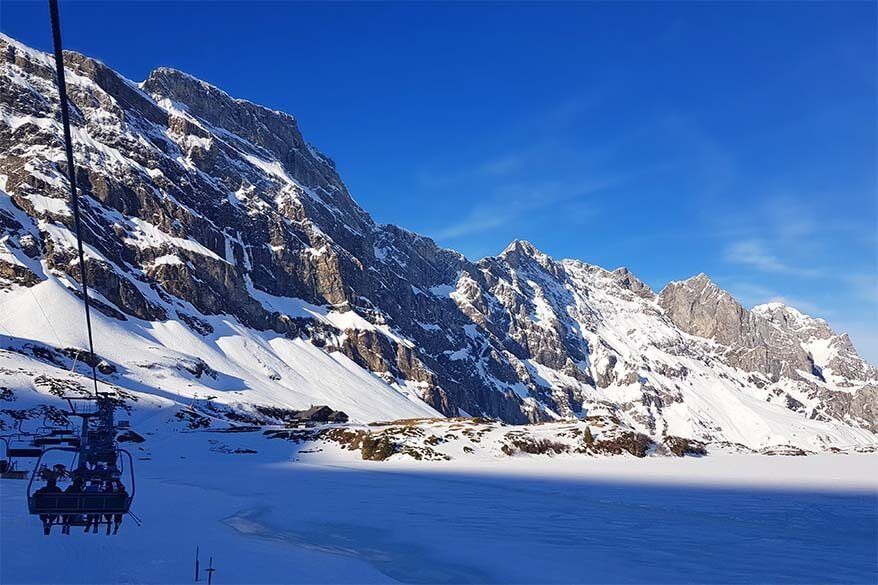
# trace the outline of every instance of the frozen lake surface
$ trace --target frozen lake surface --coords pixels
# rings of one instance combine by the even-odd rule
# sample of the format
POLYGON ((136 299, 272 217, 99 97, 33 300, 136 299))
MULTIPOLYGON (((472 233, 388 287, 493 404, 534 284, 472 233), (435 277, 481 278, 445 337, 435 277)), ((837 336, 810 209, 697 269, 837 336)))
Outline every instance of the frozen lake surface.
POLYGON ((314 462, 278 463, 269 450, 256 455, 228 455, 194 449, 185 455, 141 462, 135 509, 145 522, 139 529, 127 520, 119 536, 85 535, 42 537, 38 521, 26 516, 22 482, 1 481, 0 581, 4 583, 128 583, 191 582, 195 546, 214 558, 216 583, 266 582, 549 583, 877 583, 878 495, 875 485, 876 455, 793 457, 719 456, 693 460, 570 460, 523 459, 480 463, 478 467, 443 464, 366 463, 315 456, 314 462))

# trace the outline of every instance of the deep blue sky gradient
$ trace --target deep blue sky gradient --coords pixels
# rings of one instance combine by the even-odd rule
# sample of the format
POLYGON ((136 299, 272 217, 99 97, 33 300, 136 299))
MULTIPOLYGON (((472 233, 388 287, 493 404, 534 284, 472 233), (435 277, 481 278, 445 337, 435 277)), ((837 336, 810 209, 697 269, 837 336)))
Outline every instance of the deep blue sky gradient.
MULTIPOLYGON (((424 233, 474 259, 501 251, 513 238, 527 239, 552 256, 578 258, 610 268, 625 265, 654 287, 704 271, 748 305, 780 298, 849 332, 864 354, 878 363, 878 219, 876 185, 878 70, 875 3, 530 3, 387 4, 61 2, 65 46, 100 59, 132 79, 142 81, 155 66, 173 66, 215 84, 231 94, 296 114, 306 138, 335 159, 353 195, 377 219, 424 233)), ((4 1, 0 11, 2 31, 44 51, 51 48, 46 4, 4 1)))

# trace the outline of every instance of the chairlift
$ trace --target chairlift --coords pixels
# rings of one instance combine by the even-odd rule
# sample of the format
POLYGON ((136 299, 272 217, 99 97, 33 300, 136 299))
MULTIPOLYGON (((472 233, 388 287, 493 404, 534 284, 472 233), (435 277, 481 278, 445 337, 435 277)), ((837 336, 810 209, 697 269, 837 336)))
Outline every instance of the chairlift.
POLYGON ((90 524, 89 516, 105 514, 125 514, 129 512, 135 489, 133 457, 128 451, 117 446, 115 440, 116 426, 114 422, 115 398, 108 394, 103 393, 93 397, 66 397, 71 409, 67 416, 82 418, 81 436, 85 440, 75 439, 76 445, 51 447, 42 450, 33 469, 27 491, 29 513, 33 515, 62 518, 67 526, 86 526, 90 524), (60 474, 48 468, 45 459, 52 454, 72 453, 73 460, 69 469, 60 474), (79 485, 76 491, 61 491, 57 485, 59 481, 70 481, 72 485, 79 485), (89 486, 96 486, 96 491, 89 491, 89 486), (120 485, 125 491, 116 491, 120 485), (38 487, 44 480, 46 485, 38 487))
POLYGON ((0 460, 0 479, 10 479, 23 480, 28 478, 28 474, 27 470, 20 470, 16 468, 16 463, 14 460, 9 459, 5 460, 0 460))
POLYGON ((43 454, 43 448, 29 444, 27 445, 15 445, 17 446, 10 445, 7 449, 7 456, 10 458, 38 458, 43 454))
MULTIPOLYGON (((39 471, 42 467, 38 461, 28 486, 28 497, 29 513, 36 515, 83 515, 92 513, 115 514, 125 514, 129 512, 134 493, 134 475, 130 472, 128 483, 131 491, 119 492, 91 492, 69 493, 65 492, 55 493, 39 493, 33 490, 33 482, 39 475, 39 471)), ((99 477, 107 478, 103 482, 121 480, 124 471, 120 468, 96 474, 74 470, 71 474, 71 478, 89 477, 88 482, 97 482, 99 477)), ((133 458, 127 450, 121 449, 117 452, 128 460, 127 468, 133 471, 133 458)), ((77 518, 70 521, 71 526, 85 526, 85 519, 77 518)), ((73 452, 68 448, 52 448, 46 450, 44 454, 54 451, 73 452)))
POLYGON ((56 428, 50 430, 50 436, 55 437, 65 437, 74 434, 75 431, 71 428, 62 428, 60 429, 56 428))
POLYGON ((7 436, 2 438, 6 446, 6 451, 7 459, 28 458, 38 458, 42 452, 42 446, 34 442, 36 437, 35 435, 21 430, 21 421, 19 421, 18 431, 16 434, 7 436))
POLYGON ((41 425, 31 434, 37 436, 41 436, 59 437, 73 434, 77 431, 68 423, 60 423, 48 415, 43 417, 41 425))
MULTIPOLYGON (((47 416, 44 420, 45 431, 30 435, 30 445, 13 447, 7 440, 7 458, 14 456, 36 458, 27 489, 29 514, 40 516, 43 521, 45 534, 49 535, 55 519, 62 519, 64 527, 97 525, 102 517, 129 513, 135 489, 133 459, 130 453, 116 445, 116 433, 121 426, 114 423, 114 412, 119 399, 112 394, 99 392, 96 366, 92 365, 93 397, 65 397, 70 407, 67 416, 81 419, 80 432, 75 433, 70 425, 57 424, 47 416), (73 461, 69 469, 60 464, 49 468, 45 461, 46 455, 73 453, 73 461), (57 485, 59 481, 71 481, 71 487, 62 492, 57 485), (127 484, 121 480, 127 471, 127 484)), ((91 325, 87 269, 83 249, 73 150, 70 132, 69 110, 64 71, 64 62, 57 0, 49 0, 56 71, 71 199, 78 250, 82 293, 91 364, 96 363, 91 325)))
POLYGON ((25 470, 21 470, 17 469, 17 462, 15 461, 10 453, 9 442, 9 437, 5 436, 0 436, 0 440, 5 444, 6 458, 4 459, 0 459, 0 479, 27 479, 28 472, 25 470))

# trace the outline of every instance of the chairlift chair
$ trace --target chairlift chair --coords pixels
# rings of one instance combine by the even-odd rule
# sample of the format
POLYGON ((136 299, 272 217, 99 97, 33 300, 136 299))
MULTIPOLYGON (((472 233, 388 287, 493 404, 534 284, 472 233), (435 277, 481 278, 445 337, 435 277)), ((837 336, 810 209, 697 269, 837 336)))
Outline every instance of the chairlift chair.
POLYGON ((16 462, 9 453, 9 437, 4 436, 0 436, 0 440, 4 443, 6 450, 6 459, 0 459, 0 479, 27 479, 28 472, 25 470, 20 470, 16 469, 16 462))
POLYGON ((55 437, 64 437, 75 434, 75 431, 71 428, 54 428, 50 430, 50 436, 55 437))
POLYGON ((28 478, 28 471, 16 469, 16 461, 9 459, 5 460, 0 460, 0 479, 9 479, 24 480, 28 478))
POLYGON ((40 447, 29 443, 27 444, 18 444, 16 445, 10 444, 7 450, 7 456, 10 458, 38 458, 42 455, 43 449, 40 447))
MULTIPOLYGON (((28 485, 28 505, 30 514, 39 515, 67 515, 76 516, 99 513, 104 514, 124 514, 129 512, 135 489, 135 483, 133 471, 133 458, 127 450, 121 449, 117 451, 127 458, 130 471, 125 492, 37 493, 34 489, 34 481, 39 475, 42 458, 37 462, 28 485)), ((95 480, 102 475, 107 480, 121 480, 123 473, 122 469, 109 470, 105 473, 97 474, 77 468, 71 472, 72 479, 83 478, 87 481, 95 480)), ((44 453, 57 451, 77 453, 75 449, 67 448, 49 448, 44 453)), ((84 526, 85 520, 73 518, 67 522, 72 525, 84 526)))
POLYGON ((104 514, 124 514, 129 512, 135 489, 133 458, 130 452, 117 446, 115 440, 116 427, 113 416, 115 408, 114 398, 108 394, 100 394, 94 397, 65 397, 72 410, 66 414, 81 418, 81 439, 72 437, 63 440, 71 445, 43 448, 33 469, 27 491, 29 513, 34 515, 63 516, 67 524, 74 526, 87 525, 87 515, 104 514), (66 478, 72 481, 81 480, 83 484, 97 482, 103 486, 116 482, 121 482, 127 491, 121 492, 112 491, 47 493, 35 488, 46 472, 45 456, 53 453, 70 453, 74 455, 73 462, 66 478))

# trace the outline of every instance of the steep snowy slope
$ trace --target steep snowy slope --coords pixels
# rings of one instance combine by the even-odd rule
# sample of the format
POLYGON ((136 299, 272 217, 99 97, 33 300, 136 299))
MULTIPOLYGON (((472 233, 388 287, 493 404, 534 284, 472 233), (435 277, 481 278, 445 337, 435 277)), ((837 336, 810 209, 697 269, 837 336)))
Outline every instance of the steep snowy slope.
MULTIPOLYGON (((858 356, 848 338, 792 309, 774 305, 747 310, 703 275, 671 284, 658 295, 623 268, 611 272, 575 260, 554 261, 526 242, 515 242, 501 254, 475 263, 412 232, 376 223, 352 200, 332 161, 304 140, 293 116, 230 97, 219 89, 173 69, 157 68, 141 85, 128 81, 103 64, 75 53, 66 53, 78 184, 83 196, 87 266, 98 301, 98 354, 112 365, 109 383, 184 405, 197 395, 245 411, 271 405, 296 409, 323 402, 362 421, 405 417, 479 415, 520 423, 605 414, 657 439, 669 435, 746 444, 755 449, 787 443, 811 449, 874 443, 878 423, 878 373, 858 356)), ((85 347, 76 297, 79 279, 51 58, 6 37, 0 37, 0 230, 0 335, 27 369, 60 369, 49 377, 62 377, 74 364, 47 348, 85 347)))
MULTIPOLYGON (((420 400, 406 397, 402 388, 389 386, 384 380, 358 366, 340 352, 327 353, 306 340, 288 338, 273 332, 254 331, 229 318, 205 317, 214 332, 205 336, 196 334, 178 321, 151 322, 134 319, 119 321, 97 312, 93 323, 100 356, 113 371, 102 377, 105 382, 136 393, 164 397, 168 404, 184 405, 214 396, 214 401, 251 412, 254 405, 301 409, 317 404, 328 404, 341 408, 355 420, 364 421, 441 415, 420 400)), ((64 369, 73 369, 76 355, 58 357, 61 368, 51 368, 52 363, 26 363, 40 357, 39 348, 87 347, 82 303, 70 290, 54 278, 30 288, 21 288, 1 296, 4 317, 0 323, 0 331, 8 332, 3 345, 24 354, 13 357, 7 352, 4 357, 23 367, 30 367, 50 381, 73 383, 89 390, 89 367, 80 361, 78 369, 85 377, 72 376, 64 369)), ((31 386, 27 380, 8 385, 13 388, 31 386)))

